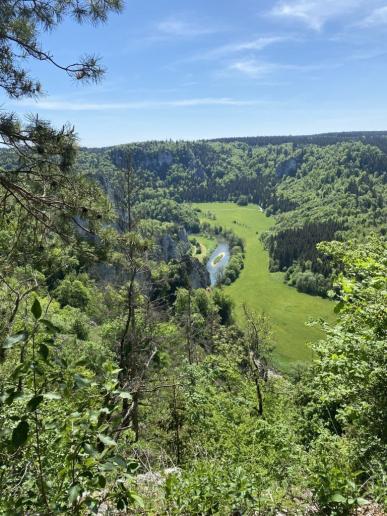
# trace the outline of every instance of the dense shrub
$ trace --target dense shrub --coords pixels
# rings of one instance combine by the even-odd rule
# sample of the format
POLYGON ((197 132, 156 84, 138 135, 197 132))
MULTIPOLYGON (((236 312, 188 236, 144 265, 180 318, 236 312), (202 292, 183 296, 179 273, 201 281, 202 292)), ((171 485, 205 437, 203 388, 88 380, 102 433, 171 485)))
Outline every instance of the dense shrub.
POLYGON ((78 276, 70 274, 62 280, 54 291, 54 294, 56 298, 60 303, 62 307, 68 305, 77 308, 86 308, 92 299, 92 290, 84 283, 88 280, 83 276, 78 276))

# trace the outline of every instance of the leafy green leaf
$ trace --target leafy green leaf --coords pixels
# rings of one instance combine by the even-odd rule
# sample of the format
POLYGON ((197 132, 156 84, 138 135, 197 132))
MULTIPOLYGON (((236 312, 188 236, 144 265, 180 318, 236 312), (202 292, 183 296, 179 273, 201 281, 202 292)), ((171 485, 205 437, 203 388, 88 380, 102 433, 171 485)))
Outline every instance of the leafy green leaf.
POLYGON ((139 507, 144 508, 144 502, 142 498, 136 493, 131 491, 130 493, 129 491, 129 498, 132 503, 139 507))
POLYGON ((60 328, 56 326, 50 321, 46 319, 41 319, 40 323, 44 324, 45 327, 47 331, 53 334, 56 334, 60 332, 60 328))
POLYGON ((2 402, 10 406, 14 401, 24 396, 22 391, 15 390, 14 388, 6 391, 6 394, 3 394, 1 398, 2 402))
POLYGON ((26 341, 28 337, 28 335, 26 332, 23 332, 7 337, 3 343, 2 346, 3 349, 9 349, 13 347, 17 343, 26 341))
POLYGON ((49 349, 46 344, 42 343, 41 345, 40 343, 39 349, 38 351, 41 356, 45 362, 46 361, 49 355, 49 349))
POLYGON ((339 493, 335 493, 330 499, 331 502, 338 503, 346 503, 346 498, 339 493))
POLYGON ((42 308, 39 300, 38 299, 36 297, 31 308, 31 312, 36 320, 39 320, 42 314, 42 308))
POLYGON ((11 374, 12 379, 14 379, 18 378, 22 375, 26 373, 30 367, 31 362, 29 361, 28 361, 20 363, 12 372, 12 376, 11 374))
POLYGON ((121 497, 117 500, 116 505, 117 509, 120 511, 122 511, 126 509, 126 503, 124 498, 121 497))
POLYGON ((19 423, 14 429, 12 433, 12 443, 15 448, 18 448, 25 444, 28 438, 29 429, 29 425, 27 421, 23 420, 19 422, 19 423))
POLYGON ((98 437, 101 442, 105 445, 109 447, 112 447, 117 445, 117 443, 110 437, 104 434, 98 434, 98 437))
POLYGON ((139 468, 139 463, 134 460, 131 460, 126 464, 128 473, 134 474, 139 468))
POLYGON ((78 374, 75 374, 74 376, 74 380, 78 388, 83 388, 81 387, 89 386, 91 383, 92 382, 88 379, 78 374))
POLYGON ((81 492, 81 486, 78 484, 76 484, 72 486, 69 491, 69 502, 70 504, 74 504, 76 501, 81 492))
POLYGON ((117 455, 117 456, 112 457, 112 461, 119 466, 120 466, 125 469, 127 469, 127 464, 125 460, 122 456, 117 455))
POLYGON ((77 366, 86 366, 90 363, 89 362, 86 358, 83 358, 81 359, 74 364, 77 366))
POLYGON ((110 461, 107 461, 103 463, 100 463, 100 469, 104 471, 114 471, 118 468, 117 467, 114 463, 110 461))
POLYGON ((98 451, 92 446, 88 443, 85 443, 84 445, 84 449, 87 454, 92 457, 96 457, 98 455, 98 451))
POLYGON ((27 405, 27 409, 31 411, 35 411, 40 404, 43 400, 44 399, 43 395, 38 395, 33 397, 28 401, 27 405))
POLYGON ((360 497, 356 499, 357 506, 358 505, 360 506, 367 505, 371 502, 368 500, 360 497))

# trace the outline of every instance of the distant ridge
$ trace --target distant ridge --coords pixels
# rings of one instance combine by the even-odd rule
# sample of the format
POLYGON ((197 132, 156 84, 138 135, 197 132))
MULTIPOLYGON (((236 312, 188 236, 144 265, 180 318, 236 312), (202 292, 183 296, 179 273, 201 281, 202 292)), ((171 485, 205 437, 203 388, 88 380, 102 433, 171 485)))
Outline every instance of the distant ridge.
POLYGON ((387 130, 385 131, 364 131, 342 132, 320 133, 309 135, 291 135, 257 136, 235 137, 225 137, 205 139, 187 140, 159 140, 135 141, 124 144, 111 145, 100 147, 90 147, 82 146, 83 149, 96 152, 106 149, 112 149, 134 144, 139 145, 154 142, 160 143, 170 141, 179 142, 206 142, 235 143, 239 142, 254 146, 278 145, 288 143, 292 143, 296 145, 304 145, 313 144, 321 146, 333 145, 338 143, 354 141, 362 141, 363 143, 376 146, 387 154, 387 130))
POLYGON ((277 145, 287 143, 292 143, 301 145, 312 144, 323 146, 350 141, 361 141, 367 144, 374 145, 380 148, 383 152, 387 153, 387 131, 356 131, 352 132, 341 132, 323 133, 311 135, 290 135, 268 136, 246 137, 236 137, 216 138, 205 141, 219 142, 224 143, 241 142, 253 146, 277 145))

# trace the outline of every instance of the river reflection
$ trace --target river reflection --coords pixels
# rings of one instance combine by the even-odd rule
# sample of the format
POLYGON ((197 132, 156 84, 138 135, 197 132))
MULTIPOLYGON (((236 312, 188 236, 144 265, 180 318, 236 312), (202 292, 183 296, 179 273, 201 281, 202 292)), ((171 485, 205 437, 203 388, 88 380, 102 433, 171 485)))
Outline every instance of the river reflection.
POLYGON ((210 257, 207 263, 207 269, 210 275, 211 286, 215 286, 217 282, 218 276, 225 268, 228 263, 230 258, 230 254, 229 245, 226 243, 220 243, 217 247, 213 252, 210 257), (221 259, 217 260, 218 257, 221 257, 221 259))

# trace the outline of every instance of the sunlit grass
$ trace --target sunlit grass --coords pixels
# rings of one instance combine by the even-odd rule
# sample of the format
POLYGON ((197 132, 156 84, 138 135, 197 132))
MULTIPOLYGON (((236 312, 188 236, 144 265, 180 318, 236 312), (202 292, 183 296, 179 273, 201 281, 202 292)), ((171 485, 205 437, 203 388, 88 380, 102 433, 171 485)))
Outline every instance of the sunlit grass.
MULTIPOLYGON (((309 320, 323 319, 333 321, 333 305, 330 301, 300 293, 294 288, 287 286, 283 281, 283 273, 270 273, 268 269, 269 257, 259 238, 260 234, 271 227, 275 222, 273 218, 266 217, 256 206, 251 205, 244 207, 231 203, 199 203, 192 206, 202 209, 201 220, 231 229, 245 240, 246 248, 245 267, 236 281, 226 289, 227 294, 232 298, 235 304, 235 318, 238 324, 243 324, 243 303, 258 312, 264 311, 270 316, 274 332, 276 345, 274 355, 276 366, 285 370, 290 368, 298 362, 304 362, 313 358, 307 343, 318 339, 323 335, 317 327, 308 327, 305 323, 309 320), (216 217, 215 221, 204 216, 206 211, 212 212, 216 217)), ((200 241, 201 237, 195 237, 200 241)))

